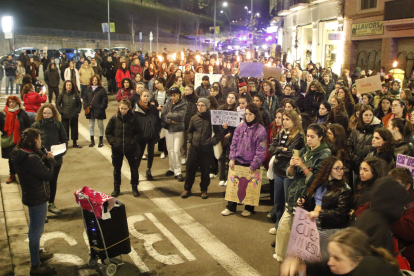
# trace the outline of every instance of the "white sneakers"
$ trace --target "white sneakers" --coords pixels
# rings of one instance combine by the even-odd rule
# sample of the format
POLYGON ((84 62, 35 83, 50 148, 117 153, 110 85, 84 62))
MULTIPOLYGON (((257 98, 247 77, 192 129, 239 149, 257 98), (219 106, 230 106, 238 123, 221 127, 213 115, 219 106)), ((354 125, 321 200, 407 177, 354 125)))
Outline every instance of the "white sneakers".
POLYGON ((209 174, 210 178, 211 179, 213 179, 217 176, 215 174, 211 173, 209 174))
POLYGON ((226 209, 220 213, 224 216, 227 216, 233 214, 234 212, 229 211, 231 210, 226 209))
POLYGON ((241 214, 241 216, 247 217, 251 215, 251 212, 247 210, 244 210, 241 214))
POLYGON ((165 159, 166 157, 164 153, 161 153, 160 157, 161 159, 165 159))
POLYGON ((182 158, 181 160, 181 164, 184 165, 186 164, 186 158, 182 158))
POLYGON ((225 182, 226 181, 222 180, 219 182, 219 186, 225 186, 225 182))
POLYGON ((271 228, 269 231, 269 234, 274 235, 276 235, 277 231, 275 228, 271 228))
POLYGON ((224 186, 225 187, 227 187, 227 181, 225 181, 224 186))
POLYGON ((143 154, 142 159, 143 160, 147 160, 148 159, 146 154, 143 154))

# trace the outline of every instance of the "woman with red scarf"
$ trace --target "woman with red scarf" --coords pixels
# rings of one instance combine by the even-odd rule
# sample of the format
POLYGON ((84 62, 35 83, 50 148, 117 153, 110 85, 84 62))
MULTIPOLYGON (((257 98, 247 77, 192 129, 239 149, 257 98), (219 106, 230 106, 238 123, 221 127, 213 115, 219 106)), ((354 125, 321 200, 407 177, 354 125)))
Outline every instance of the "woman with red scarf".
POLYGON ((4 109, 5 113, 2 113, 1 118, 1 128, 2 134, 1 138, 2 158, 9 159, 10 178, 5 183, 10 184, 16 180, 15 174, 16 174, 15 170, 10 160, 10 154, 13 149, 20 139, 21 135, 25 129, 30 127, 31 123, 28 115, 25 111, 21 109, 21 102, 19 98, 15 96, 9 96, 7 99, 5 108, 4 109))

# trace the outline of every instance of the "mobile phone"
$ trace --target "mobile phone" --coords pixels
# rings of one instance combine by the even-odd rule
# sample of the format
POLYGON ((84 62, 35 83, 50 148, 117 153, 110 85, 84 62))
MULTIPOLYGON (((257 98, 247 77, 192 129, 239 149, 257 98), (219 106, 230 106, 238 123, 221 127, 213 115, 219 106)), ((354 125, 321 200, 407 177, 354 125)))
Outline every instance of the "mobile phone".
POLYGON ((295 149, 293 149, 293 157, 299 157, 299 150, 295 149))
POLYGON ((43 93, 44 92, 46 92, 46 87, 44 85, 42 88, 43 93))

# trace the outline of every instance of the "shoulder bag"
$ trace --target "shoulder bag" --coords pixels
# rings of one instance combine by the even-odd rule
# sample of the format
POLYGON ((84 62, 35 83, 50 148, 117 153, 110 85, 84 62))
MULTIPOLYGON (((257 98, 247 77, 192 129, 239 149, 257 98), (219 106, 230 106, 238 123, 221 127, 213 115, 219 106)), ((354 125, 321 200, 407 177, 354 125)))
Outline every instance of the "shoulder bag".
POLYGON ((88 107, 85 108, 85 116, 89 114, 90 113, 90 109, 93 102, 95 96, 96 96, 96 92, 92 99, 88 107))

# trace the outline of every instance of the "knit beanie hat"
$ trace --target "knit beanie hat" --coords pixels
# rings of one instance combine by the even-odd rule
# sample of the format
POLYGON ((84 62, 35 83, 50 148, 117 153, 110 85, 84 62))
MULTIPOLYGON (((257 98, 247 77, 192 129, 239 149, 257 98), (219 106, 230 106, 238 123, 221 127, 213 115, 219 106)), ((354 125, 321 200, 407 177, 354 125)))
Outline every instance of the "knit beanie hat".
POLYGON ((208 109, 210 102, 207 98, 199 98, 197 102, 197 105, 200 101, 201 102, 205 104, 208 109))

